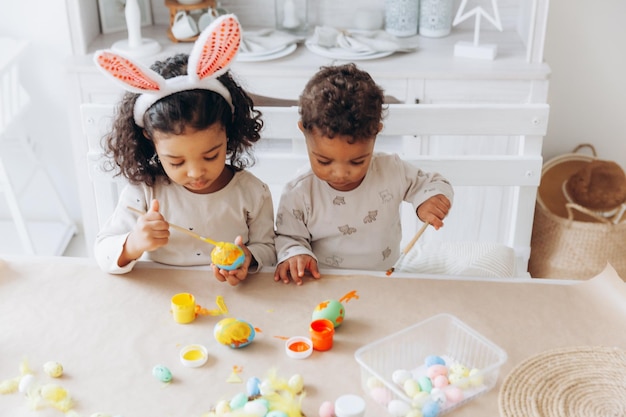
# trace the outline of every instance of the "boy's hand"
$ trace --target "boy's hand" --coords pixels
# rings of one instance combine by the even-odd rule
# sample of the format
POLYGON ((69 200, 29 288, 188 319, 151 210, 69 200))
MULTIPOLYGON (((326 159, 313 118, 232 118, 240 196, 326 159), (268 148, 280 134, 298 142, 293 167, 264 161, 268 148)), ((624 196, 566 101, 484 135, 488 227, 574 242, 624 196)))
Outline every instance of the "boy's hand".
POLYGON ((216 265, 211 265, 216 279, 221 282, 228 282, 232 286, 236 286, 247 278, 249 268, 253 261, 256 265, 254 258, 249 250, 244 244, 241 236, 237 236, 234 243, 242 249, 245 255, 245 259, 241 267, 235 270, 227 270, 218 268, 216 265))
POLYGON ((443 220, 447 215, 451 207, 451 203, 448 198, 441 194, 438 194, 423 202, 418 208, 416 212, 417 215, 422 221, 430 224, 437 230, 444 226, 443 220))
POLYGON ((167 244, 169 239, 170 232, 168 223, 159 211, 159 204, 158 200, 152 200, 150 208, 147 212, 139 217, 133 229, 129 234, 125 243, 123 251, 118 262, 118 266, 125 266, 131 261, 137 259, 146 251, 152 251, 167 244))
POLYGON ((277 265, 274 276, 274 280, 277 282, 281 280, 287 285, 292 279, 298 286, 303 284, 302 278, 307 270, 308 270, 315 279, 321 278, 317 265, 317 261, 309 255, 296 255, 284 261, 277 265))

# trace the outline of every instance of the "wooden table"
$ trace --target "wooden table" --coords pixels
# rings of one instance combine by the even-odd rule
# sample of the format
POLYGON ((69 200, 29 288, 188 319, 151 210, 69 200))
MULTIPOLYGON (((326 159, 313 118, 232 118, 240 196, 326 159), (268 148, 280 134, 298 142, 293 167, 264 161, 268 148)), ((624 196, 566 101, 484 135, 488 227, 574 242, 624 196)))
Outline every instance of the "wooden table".
MULTIPOLYGON (((0 263, 0 381, 19 376, 20 364, 26 357, 39 383, 56 383, 64 387, 75 400, 74 412, 83 417, 99 412, 128 417, 200 417, 220 401, 245 391, 245 381, 253 375, 262 379, 274 368, 279 376, 303 375, 306 393, 302 409, 308 417, 316 417, 322 401, 333 401, 342 394, 356 393, 367 399, 366 417, 384 417, 385 411, 368 397, 360 386, 360 369, 353 355, 359 347, 444 311, 454 315, 505 350, 509 354, 494 389, 452 412, 454 416, 498 416, 498 390, 505 376, 524 359, 545 350, 562 346, 599 345, 626 347, 626 286, 612 269, 589 281, 574 282, 541 280, 481 280, 426 277, 406 278, 361 273, 335 274, 330 271, 319 281, 307 281, 301 287, 273 282, 271 273, 260 273, 236 288, 217 282, 207 270, 158 268, 141 265, 128 275, 116 276, 104 273, 89 259, 5 257, 0 263), (214 308, 217 295, 223 296, 231 316, 246 320, 261 331, 251 345, 237 350, 219 344, 213 337, 213 327, 221 317, 199 316, 191 325, 176 324, 170 313, 170 297, 179 292, 191 292, 205 308, 214 308), (333 349, 299 360, 286 357, 283 336, 306 335, 314 306, 327 299, 338 299, 353 289, 360 298, 345 303, 346 321, 336 331, 333 349), (183 368, 178 357, 181 347, 196 342, 208 347, 210 361, 200 368, 183 368), (156 364, 166 365, 174 375, 173 383, 165 386, 150 373, 156 364), (66 371, 60 379, 51 379, 41 369, 46 361, 59 361, 66 371), (241 383, 226 382, 235 367, 239 367, 241 383)), ((12 416, 62 416, 60 411, 47 407, 34 412, 22 393, 0 394, 0 409, 12 416)))

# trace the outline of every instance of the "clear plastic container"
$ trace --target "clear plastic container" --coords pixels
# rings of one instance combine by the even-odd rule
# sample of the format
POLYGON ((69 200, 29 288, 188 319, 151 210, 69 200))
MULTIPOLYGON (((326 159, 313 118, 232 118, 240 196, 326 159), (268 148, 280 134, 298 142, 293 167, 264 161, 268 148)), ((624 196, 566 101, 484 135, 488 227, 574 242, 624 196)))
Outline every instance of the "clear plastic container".
POLYGON ((465 394, 462 400, 452 403, 446 403, 441 407, 439 415, 446 413, 472 400, 493 388, 496 384, 501 367, 507 360, 506 352, 451 314, 439 314, 360 348, 355 353, 355 357, 361 368, 361 382, 364 390, 385 408, 391 400, 400 400, 410 404, 414 401, 405 392, 403 387, 392 381, 394 371, 402 369, 411 371, 414 376, 424 375, 426 371, 425 360, 428 356, 436 355, 445 359, 447 365, 453 363, 462 364, 468 368, 479 370, 480 383, 470 383, 469 378, 453 385, 462 387, 465 394), (374 396, 373 387, 378 390, 374 396), (384 395, 379 395, 382 390, 384 395))

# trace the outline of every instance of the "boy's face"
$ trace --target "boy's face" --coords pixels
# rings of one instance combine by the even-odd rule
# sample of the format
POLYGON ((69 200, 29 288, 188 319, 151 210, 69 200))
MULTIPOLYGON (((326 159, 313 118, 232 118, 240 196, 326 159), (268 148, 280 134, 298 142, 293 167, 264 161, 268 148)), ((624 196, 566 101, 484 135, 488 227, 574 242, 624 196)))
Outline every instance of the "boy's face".
POLYGON ((338 135, 331 139, 323 135, 315 128, 311 131, 305 131, 299 122, 300 129, 305 135, 309 159, 314 174, 320 179, 327 182, 331 187, 339 191, 351 191, 359 186, 367 173, 372 158, 375 141, 375 136, 368 140, 360 140, 353 143, 348 143, 353 137, 345 135, 338 135))

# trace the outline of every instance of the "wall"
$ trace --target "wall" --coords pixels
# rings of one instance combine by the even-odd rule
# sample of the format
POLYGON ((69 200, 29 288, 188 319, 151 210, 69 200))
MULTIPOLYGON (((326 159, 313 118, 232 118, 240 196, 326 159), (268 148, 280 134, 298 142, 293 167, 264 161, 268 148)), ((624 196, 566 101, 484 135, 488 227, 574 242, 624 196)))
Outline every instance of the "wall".
MULTIPOLYGON (((626 77, 622 74, 626 64, 626 49, 622 43, 626 37, 626 25, 622 24, 626 12, 626 3, 622 0, 604 0, 600 2, 590 2, 586 0, 552 0, 544 58, 553 68, 549 98, 551 113, 549 132, 545 142, 544 154, 546 158, 570 151, 577 143, 593 142, 600 156, 613 159, 626 167, 626 94, 626 77)), ((64 59, 71 53, 73 41, 70 36, 65 0, 36 1, 37 12, 33 12, 33 2, 19 2, 8 0, 0 0, 0 10, 11 10, 11 13, 0 13, 0 36, 11 36, 30 40, 31 44, 24 62, 23 81, 33 100, 33 105, 26 118, 25 126, 37 145, 38 154, 46 156, 45 162, 73 217, 79 219, 80 215, 74 177, 67 112, 68 106, 65 93, 68 89, 64 75, 64 59)), ((156 21, 162 20, 165 9, 161 1, 153 0, 156 21)), ((261 19, 272 19, 272 0, 257 0, 264 3, 268 14, 263 13, 261 19)), ((382 0, 362 0, 359 5, 382 5, 382 0)), ((4 201, 0 201, 0 219, 6 212, 4 201)), ((35 210, 45 210, 45 204, 35 204, 35 210)), ((243 4, 238 0, 231 0, 223 3, 243 4)), ((320 0, 321 4, 336 4, 326 0, 320 0)), ((347 0, 335 6, 345 7, 347 0)))
POLYGON ((626 77, 623 72, 626 67, 626 26, 623 21, 626 14, 626 2, 622 0, 603 0, 597 3, 585 0, 551 0, 545 52, 545 60, 551 65, 552 73, 549 95, 551 110, 549 128, 544 147, 544 157, 548 158, 571 151, 577 144, 589 142, 594 144, 599 157, 614 160, 626 169, 626 77))

